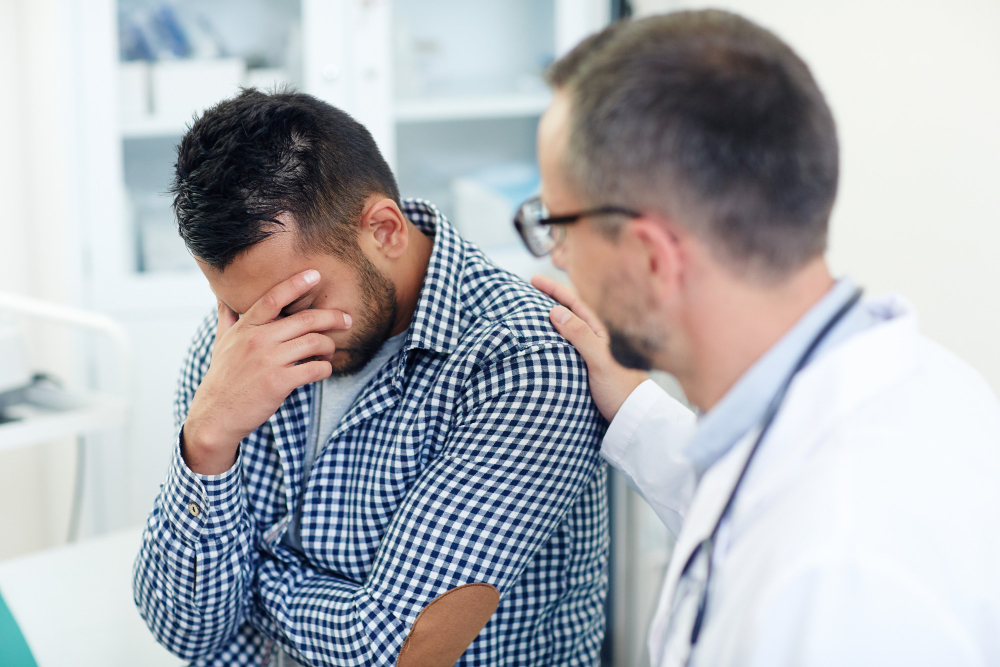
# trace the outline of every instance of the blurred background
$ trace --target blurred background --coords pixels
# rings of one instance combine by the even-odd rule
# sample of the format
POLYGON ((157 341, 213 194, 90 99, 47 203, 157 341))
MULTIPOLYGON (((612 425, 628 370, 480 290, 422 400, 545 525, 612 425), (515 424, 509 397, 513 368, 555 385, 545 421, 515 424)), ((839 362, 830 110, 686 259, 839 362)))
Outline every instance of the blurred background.
MULTIPOLYGON (((403 195, 429 199, 501 265, 525 277, 552 268, 523 252, 509 222, 513 208, 538 188, 534 128, 550 97, 540 77, 545 66, 585 36, 618 17, 705 6, 676 0, 0 0, 0 199, 5 205, 0 221, 0 591, 6 591, 2 565, 73 540, 113 535, 140 526, 165 475, 173 440, 172 395, 182 357, 197 324, 215 301, 177 235, 167 195, 176 145, 195 113, 246 86, 293 86, 343 108, 369 127, 398 177, 403 195)), ((850 274, 872 293, 901 292, 916 304, 924 331, 963 357, 1000 391, 1000 262, 994 256, 1000 235, 1000 4, 995 0, 845 0, 835 3, 801 0, 736 0, 716 3, 772 28, 807 60, 833 108, 842 141, 842 181, 832 224, 830 259, 837 274, 850 274)), ((652 512, 621 483, 613 483, 614 551, 606 664, 644 667, 644 634, 672 543, 652 512)))

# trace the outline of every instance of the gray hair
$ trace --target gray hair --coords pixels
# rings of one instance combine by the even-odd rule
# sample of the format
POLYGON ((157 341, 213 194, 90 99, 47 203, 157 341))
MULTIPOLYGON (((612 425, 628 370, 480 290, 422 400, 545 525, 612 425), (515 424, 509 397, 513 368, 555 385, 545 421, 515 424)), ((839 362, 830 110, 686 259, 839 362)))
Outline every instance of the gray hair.
POLYGON ((744 275, 778 280, 825 251, 829 217, 836 194, 838 177, 838 145, 833 117, 807 66, 789 47, 771 33, 741 17, 718 10, 674 13, 618 23, 584 41, 552 66, 548 73, 549 83, 568 92, 571 103, 570 137, 565 159, 572 186, 588 205, 617 205, 657 211, 670 216, 707 242, 714 255, 744 275))

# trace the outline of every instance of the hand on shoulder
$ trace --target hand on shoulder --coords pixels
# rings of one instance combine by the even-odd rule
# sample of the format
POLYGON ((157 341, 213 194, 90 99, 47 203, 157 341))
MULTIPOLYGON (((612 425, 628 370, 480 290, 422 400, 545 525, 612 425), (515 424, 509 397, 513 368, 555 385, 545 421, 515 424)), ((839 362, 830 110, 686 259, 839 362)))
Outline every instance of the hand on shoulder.
POLYGON ((582 301, 575 290, 543 275, 534 275, 531 284, 563 305, 554 306, 550 314, 550 318, 558 332, 574 346, 587 363, 591 392, 598 408, 605 418, 612 421, 623 403, 634 390, 649 377, 646 372, 626 368, 615 361, 610 350, 610 340, 607 330, 593 311, 582 301))

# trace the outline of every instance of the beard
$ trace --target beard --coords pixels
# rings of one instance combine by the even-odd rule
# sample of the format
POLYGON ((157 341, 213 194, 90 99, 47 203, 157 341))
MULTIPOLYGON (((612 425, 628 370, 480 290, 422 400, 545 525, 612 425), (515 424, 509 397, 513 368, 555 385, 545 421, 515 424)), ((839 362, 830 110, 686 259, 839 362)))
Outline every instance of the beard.
POLYGON ((627 368, 646 371, 652 370, 653 366, 652 357, 658 347, 643 337, 631 335, 618 328, 607 326, 610 342, 610 350, 613 357, 618 363, 627 368))
POLYGON ((656 330, 655 322, 642 314, 653 312, 656 305, 641 284, 637 283, 625 270, 619 270, 613 277, 602 282, 600 289, 601 298, 599 302, 605 308, 595 308, 608 333, 611 354, 618 363, 627 368, 646 371, 653 370, 653 360, 660 350, 661 344, 657 337, 649 333, 656 330), (611 317, 612 311, 620 317, 611 317))
POLYGON ((375 356, 389 337, 397 316, 398 302, 394 284, 380 272, 363 253, 358 253, 357 266, 363 308, 366 314, 362 318, 359 313, 347 346, 340 350, 346 353, 347 357, 342 363, 333 366, 331 377, 340 377, 352 375, 362 370, 375 356))

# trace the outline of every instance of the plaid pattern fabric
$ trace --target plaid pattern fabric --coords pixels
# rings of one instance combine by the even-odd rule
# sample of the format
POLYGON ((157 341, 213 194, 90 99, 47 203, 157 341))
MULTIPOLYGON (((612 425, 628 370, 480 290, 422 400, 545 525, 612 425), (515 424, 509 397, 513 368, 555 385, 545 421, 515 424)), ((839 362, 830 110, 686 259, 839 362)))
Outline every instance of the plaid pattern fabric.
MULTIPOLYGON (((267 422, 242 441, 235 467, 214 478, 195 474, 184 465, 178 438, 167 479, 150 514, 134 572, 134 594, 142 616, 162 645, 197 665, 268 665, 280 647, 305 665, 391 665, 420 609, 445 591, 470 582, 489 582, 502 593, 498 611, 457 664, 495 667, 501 665, 595 666, 603 636, 609 538, 604 469, 598 456, 603 424, 590 398, 584 362, 549 324, 550 299, 489 262, 476 247, 464 241, 432 205, 415 199, 403 207, 410 220, 434 239, 434 248, 405 346, 366 387, 318 454, 303 492, 303 465, 313 386, 297 388, 267 422), (299 502, 303 556, 280 543, 299 502)), ((213 314, 198 331, 180 378, 176 406, 178 431, 210 360, 216 322, 213 314)))

